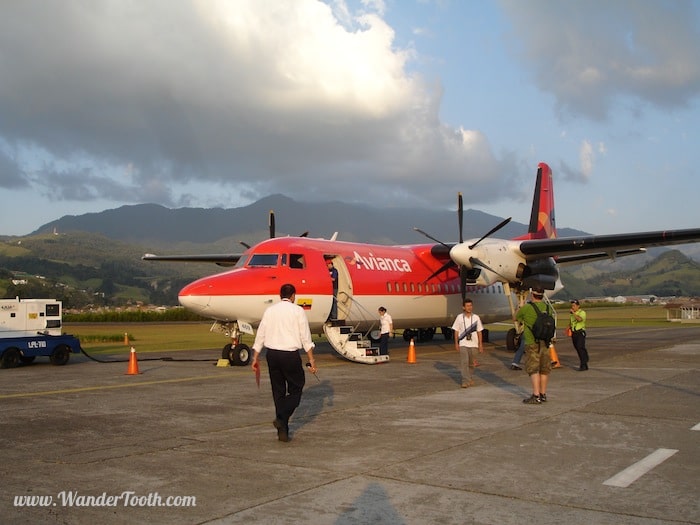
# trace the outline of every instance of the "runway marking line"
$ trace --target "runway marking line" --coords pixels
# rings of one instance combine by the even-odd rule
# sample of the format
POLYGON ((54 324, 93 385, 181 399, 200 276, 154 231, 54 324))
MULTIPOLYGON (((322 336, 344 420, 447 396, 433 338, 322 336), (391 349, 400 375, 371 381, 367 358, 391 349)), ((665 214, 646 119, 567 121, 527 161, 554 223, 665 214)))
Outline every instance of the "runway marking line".
POLYGON ((119 384, 84 387, 68 388, 59 390, 30 392, 11 394, 4 394, 0 395, 0 399, 42 396, 50 395, 85 392, 100 390, 106 390, 161 384, 185 382, 205 379, 218 378, 225 378, 225 376, 219 374, 215 375, 198 376, 174 379, 168 379, 119 384))
MULTIPOLYGON (((16 393, 12 394, 0 394, 0 400, 13 398, 34 397, 61 394, 87 392, 91 391, 117 389, 131 387, 184 382, 209 379, 230 377, 219 374, 214 375, 207 375, 170 379, 146 381, 108 385, 68 388, 57 390, 16 393)), ((323 368, 340 366, 350 363, 348 362, 346 362, 324 364, 323 368)), ((247 372, 247 367, 243 367, 239 372, 247 372)))
POLYGON ((642 476, 678 452, 678 449, 669 449, 659 448, 651 454, 612 477, 605 481, 604 485, 626 488, 642 476))

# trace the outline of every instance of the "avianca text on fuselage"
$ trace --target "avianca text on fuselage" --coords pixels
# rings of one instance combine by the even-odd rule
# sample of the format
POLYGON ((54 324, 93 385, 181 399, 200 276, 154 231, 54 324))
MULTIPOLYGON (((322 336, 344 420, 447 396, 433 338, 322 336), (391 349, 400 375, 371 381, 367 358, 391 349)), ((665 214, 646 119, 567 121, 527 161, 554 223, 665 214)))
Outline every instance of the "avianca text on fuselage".
POLYGON ((358 270, 383 271, 403 272, 406 273, 413 271, 409 262, 405 259, 386 257, 375 257, 373 253, 370 251, 366 257, 361 255, 357 251, 353 251, 355 265, 358 270))

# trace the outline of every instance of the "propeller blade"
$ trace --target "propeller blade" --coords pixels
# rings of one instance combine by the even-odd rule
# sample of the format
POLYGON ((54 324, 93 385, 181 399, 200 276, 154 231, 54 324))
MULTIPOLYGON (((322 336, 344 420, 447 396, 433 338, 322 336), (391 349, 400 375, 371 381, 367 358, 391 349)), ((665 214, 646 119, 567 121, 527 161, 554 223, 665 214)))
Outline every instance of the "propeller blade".
POLYGON ((512 217, 508 217, 510 218, 505 219, 474 243, 468 247, 470 248, 468 249, 472 249, 483 240, 502 228, 506 225, 511 221, 512 217))
POLYGON ((437 270, 427 278, 423 281, 426 282, 440 274, 446 271, 452 267, 457 266, 454 262, 450 260, 445 263, 437 270))
POLYGON ((414 227, 414 231, 416 231, 422 234, 428 238, 444 246, 449 249, 451 247, 450 246, 432 236, 420 229, 416 227, 414 227))
POLYGON ((492 268, 479 259, 475 257, 470 257, 470 263, 474 266, 479 266, 497 275, 502 278, 507 282, 508 282, 508 278, 503 275, 492 268))
POLYGON ((461 191, 458 194, 458 214, 459 236, 459 242, 462 243, 463 241, 463 197, 461 191))
POLYGON ((268 223, 269 227, 269 237, 274 239, 275 235, 275 218, 274 211, 270 209, 269 215, 269 219, 268 223))
POLYGON ((309 235, 309 231, 306 231, 302 233, 299 237, 307 237, 309 235))
POLYGON ((467 275, 468 269, 464 266, 460 266, 460 288, 462 300, 463 305, 466 298, 466 293, 467 275))

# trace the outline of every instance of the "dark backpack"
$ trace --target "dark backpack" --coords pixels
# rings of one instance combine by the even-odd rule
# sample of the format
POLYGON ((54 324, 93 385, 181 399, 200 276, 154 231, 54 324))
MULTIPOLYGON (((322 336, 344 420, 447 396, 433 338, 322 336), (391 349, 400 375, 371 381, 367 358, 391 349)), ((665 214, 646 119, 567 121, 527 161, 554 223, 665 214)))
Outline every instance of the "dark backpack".
POLYGON ((537 317, 531 329, 532 332, 536 340, 543 341, 548 345, 554 337, 556 330, 556 322, 554 318, 550 313, 549 306, 546 304, 546 311, 541 311, 534 303, 530 303, 537 313, 537 317))

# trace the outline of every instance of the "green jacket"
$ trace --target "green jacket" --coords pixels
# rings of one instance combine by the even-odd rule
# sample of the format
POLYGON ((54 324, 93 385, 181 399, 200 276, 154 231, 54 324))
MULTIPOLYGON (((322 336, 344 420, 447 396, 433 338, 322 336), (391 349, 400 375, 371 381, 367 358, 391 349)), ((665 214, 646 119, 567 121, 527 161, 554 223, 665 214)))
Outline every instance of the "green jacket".
POLYGON ((574 314, 570 314, 570 325, 571 329, 577 331, 586 329, 586 313, 583 309, 579 309, 576 313, 582 320, 580 322, 576 320, 574 314))
POLYGON ((516 314, 516 320, 520 322, 524 326, 524 330, 523 334, 524 338, 524 343, 527 345, 535 344, 536 340, 531 330, 531 329, 537 318, 537 314, 534 309, 533 306, 543 312, 547 312, 547 304, 542 301, 533 301, 525 304, 520 308, 516 314))

